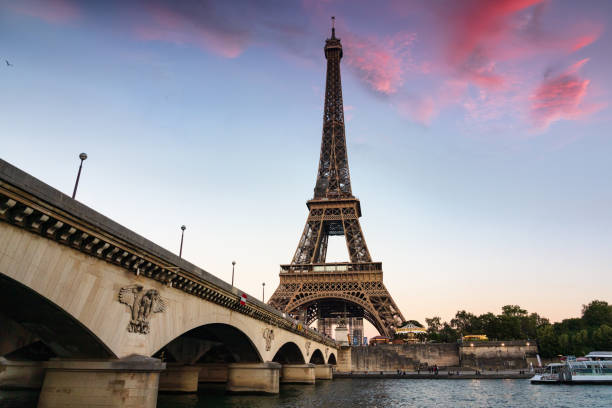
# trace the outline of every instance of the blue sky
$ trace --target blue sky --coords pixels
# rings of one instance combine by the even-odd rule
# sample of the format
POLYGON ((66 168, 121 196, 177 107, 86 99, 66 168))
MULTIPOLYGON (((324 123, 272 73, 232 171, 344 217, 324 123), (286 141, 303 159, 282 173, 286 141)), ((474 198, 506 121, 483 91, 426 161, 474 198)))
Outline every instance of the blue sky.
MULTIPOLYGON (((181 224, 187 224, 184 257, 227 281, 231 275, 231 260, 237 260, 236 285, 259 297, 265 281, 267 298, 278 283, 279 264, 290 262, 308 213, 304 202, 312 196, 320 147, 325 67, 323 47, 332 13, 338 20, 338 34, 344 45, 342 76, 347 122, 346 128, 353 192, 362 202, 362 225, 373 259, 383 262, 385 283, 407 318, 452 317, 459 308, 477 313, 498 312, 504 304, 517 304, 555 320, 579 315, 581 305, 595 299, 611 301, 612 211, 609 68, 611 7, 607 2, 521 1, 495 10, 478 1, 466 1, 445 15, 443 4, 387 2, 375 10, 365 2, 351 6, 345 1, 280 3, 164 2, 136 2, 0 1, 0 157, 66 193, 71 193, 81 151, 88 152, 77 199, 170 250, 178 251, 181 224), (459 35, 473 48, 457 46, 453 37, 459 35), (521 43, 529 29, 529 45, 521 43)), ((329 256, 340 261, 348 258, 343 242, 333 240, 329 256)))

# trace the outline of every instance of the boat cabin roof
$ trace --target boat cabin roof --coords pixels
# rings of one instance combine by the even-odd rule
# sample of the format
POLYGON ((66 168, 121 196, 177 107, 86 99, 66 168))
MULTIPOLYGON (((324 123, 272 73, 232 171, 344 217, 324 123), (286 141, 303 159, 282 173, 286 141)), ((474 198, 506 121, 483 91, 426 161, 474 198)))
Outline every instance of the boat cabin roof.
POLYGON ((593 351, 586 355, 585 357, 590 358, 601 358, 612 359, 612 352, 610 351, 593 351))

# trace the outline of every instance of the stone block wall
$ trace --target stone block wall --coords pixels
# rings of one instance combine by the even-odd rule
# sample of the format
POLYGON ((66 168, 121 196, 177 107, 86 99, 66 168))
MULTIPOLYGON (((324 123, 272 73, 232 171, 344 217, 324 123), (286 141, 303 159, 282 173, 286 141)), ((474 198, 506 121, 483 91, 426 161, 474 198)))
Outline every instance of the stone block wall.
POLYGON ((420 365, 426 364, 430 366, 436 364, 441 367, 454 366, 459 366, 459 359, 458 346, 455 344, 381 344, 374 346, 351 347, 351 371, 381 371, 414 370, 420 365))
POLYGON ((353 370, 352 365, 352 356, 354 347, 343 346, 337 350, 337 363, 336 370, 340 372, 349 372, 353 370))
POLYGON ((529 362, 534 360, 537 353, 537 347, 534 341, 510 341, 506 342, 477 342, 461 344, 453 343, 381 344, 374 346, 344 347, 339 351, 337 371, 341 372, 378 371, 394 371, 399 370, 414 371, 420 366, 456 367, 488 369, 521 369, 528 368, 529 362))
POLYGON ((528 368, 529 362, 534 359, 538 351, 535 341, 518 341, 496 342, 466 342, 459 347, 461 364, 465 367, 487 369, 521 369, 528 368))

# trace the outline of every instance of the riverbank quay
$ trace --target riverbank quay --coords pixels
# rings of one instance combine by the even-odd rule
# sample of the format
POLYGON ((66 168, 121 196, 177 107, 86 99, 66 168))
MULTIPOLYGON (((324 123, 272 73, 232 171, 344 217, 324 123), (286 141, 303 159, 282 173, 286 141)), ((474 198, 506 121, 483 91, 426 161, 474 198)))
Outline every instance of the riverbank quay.
POLYGON ((484 372, 480 374, 475 374, 475 372, 461 372, 458 374, 455 372, 450 373, 440 371, 437 375, 432 373, 404 372, 406 373, 388 372, 334 372, 334 379, 339 378, 374 379, 429 379, 436 380, 440 379, 451 380, 465 380, 482 379, 486 380, 503 379, 528 379, 533 377, 533 373, 523 373, 516 371, 484 372))
POLYGON ((343 346, 338 352, 338 363, 336 372, 397 372, 415 372, 420 369, 427 371, 427 367, 440 367, 440 372, 457 369, 467 372, 478 370, 482 372, 525 371, 538 365, 537 354, 537 345, 534 341, 523 340, 519 341, 479 341, 459 343, 422 343, 382 344, 366 346, 343 346))

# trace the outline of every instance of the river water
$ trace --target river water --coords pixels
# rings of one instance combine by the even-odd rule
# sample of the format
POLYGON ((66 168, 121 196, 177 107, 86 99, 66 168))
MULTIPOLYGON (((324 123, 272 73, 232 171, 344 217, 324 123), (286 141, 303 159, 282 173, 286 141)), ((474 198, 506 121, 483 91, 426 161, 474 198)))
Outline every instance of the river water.
MULTIPOLYGON (((282 385, 280 394, 275 396, 253 396, 225 395, 222 389, 205 393, 183 395, 173 394, 161 394, 158 400, 158 408, 199 408, 204 407, 227 408, 297 408, 301 407, 344 408, 435 407, 490 407, 494 408, 519 407, 567 407, 608 408, 612 407, 612 386, 531 385, 528 380, 418 380, 396 379, 338 379, 331 381, 319 382, 315 385, 282 385)), ((0 407, 34 408, 36 404, 36 393, 19 391, 0 391, 0 407)))

